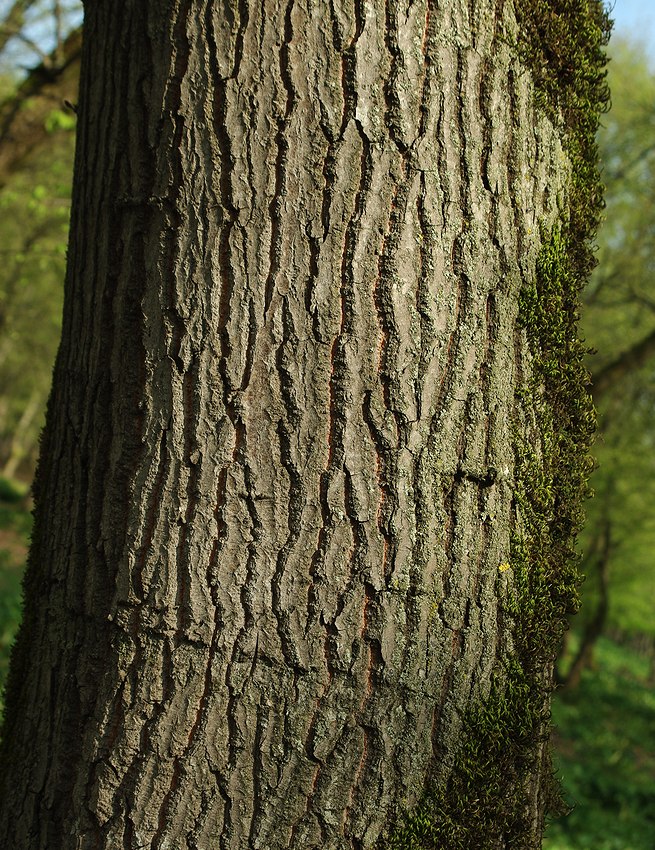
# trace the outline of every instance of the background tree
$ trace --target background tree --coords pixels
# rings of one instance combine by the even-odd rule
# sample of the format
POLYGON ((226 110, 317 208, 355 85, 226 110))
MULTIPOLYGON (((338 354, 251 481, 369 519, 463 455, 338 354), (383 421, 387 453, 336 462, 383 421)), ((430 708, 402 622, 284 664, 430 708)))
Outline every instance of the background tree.
POLYGON ((10 181, 0 193, 0 213, 3 219, 0 276, 0 447, 0 474, 11 477, 27 473, 34 467, 45 402, 50 388, 51 370, 59 335, 66 238, 70 205, 69 171, 73 152, 73 133, 71 129, 52 124, 47 152, 40 150, 26 160, 25 167, 13 173, 10 181))
POLYGON ((16 2, 0 6, 0 187, 0 467, 2 475, 30 480, 34 469, 45 404, 51 380, 51 370, 59 335, 66 238, 70 208, 70 174, 73 156, 75 115, 64 106, 67 99, 75 101, 79 69, 80 32, 69 28, 79 23, 80 4, 16 2), (39 65, 27 74, 20 74, 16 64, 33 65, 36 59, 39 65))
POLYGON ((594 131, 605 93, 602 72, 606 17, 597 2, 371 5, 226 3, 87 3, 72 223, 63 330, 35 494, 37 508, 22 629, 12 663, 4 730, 0 834, 11 847, 310 847, 538 847, 551 781, 546 740, 554 653, 576 592, 570 551, 579 521, 592 419, 575 327, 577 292, 592 264, 587 241, 599 216, 594 131))
POLYGON ((588 521, 581 547, 592 555, 584 569, 588 575, 581 621, 576 623, 588 648, 577 660, 591 663, 593 643, 601 633, 610 631, 630 639, 639 639, 655 658, 653 639, 655 635, 655 583, 651 563, 655 543, 653 439, 653 406, 655 402, 655 300, 652 294, 652 275, 655 268, 655 207, 653 189, 655 182, 655 72, 643 42, 617 38, 612 41, 609 80, 614 108, 603 120, 599 136, 607 203, 606 220, 598 235, 598 265, 586 290, 582 322, 584 337, 594 353, 588 361, 593 377, 594 399, 599 410, 599 433, 594 450, 598 467, 592 480, 596 496, 588 506, 588 521), (598 548, 594 543, 605 539, 607 527, 611 526, 612 546, 598 548), (602 549, 607 557, 596 557, 602 549))
POLYGON ((41 67, 43 75, 51 74, 55 76, 66 62, 66 50, 65 45, 68 35, 80 25, 82 8, 80 0, 1 0, 0 5, 0 67, 13 71, 17 66, 30 71, 36 63, 41 67))
POLYGON ((653 521, 653 312, 649 305, 653 260, 653 134, 655 79, 652 51, 636 36, 620 38, 617 32, 610 43, 609 83, 612 93, 612 111, 602 119, 599 137, 607 202, 606 222, 599 232, 599 264, 586 291, 582 315, 583 335, 597 353, 587 359, 593 374, 594 399, 599 409, 599 432, 594 448, 598 464, 591 481, 596 496, 587 504, 588 520, 582 539, 584 583, 582 613, 573 620, 567 651, 559 666, 568 683, 553 704, 559 767, 568 799, 575 807, 570 815, 551 824, 545 840, 545 850, 625 850, 649 850, 655 829, 655 805, 651 794, 655 777, 655 738, 651 721, 655 710, 653 634, 655 589, 652 556, 655 545, 653 521))

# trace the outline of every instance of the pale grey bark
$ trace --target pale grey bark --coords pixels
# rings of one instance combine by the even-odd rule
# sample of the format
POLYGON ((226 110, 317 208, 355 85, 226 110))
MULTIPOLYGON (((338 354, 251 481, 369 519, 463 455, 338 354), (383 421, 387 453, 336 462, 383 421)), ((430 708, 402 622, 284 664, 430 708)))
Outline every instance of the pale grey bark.
POLYGON ((233 2, 87 2, 76 182, 65 318, 41 466, 25 628, 15 662, 25 715, 5 731, 13 737, 1 834, 15 850, 149 847, 155 850, 371 848, 397 813, 417 801, 429 777, 448 778, 466 709, 484 696, 511 647, 511 625, 501 614, 513 575, 505 568, 515 525, 513 440, 531 437, 535 422, 514 397, 530 376, 529 344, 517 320, 519 290, 534 279, 541 227, 551 227, 564 196, 568 167, 558 134, 535 106, 531 75, 518 59, 512 3, 456 0, 233 2))

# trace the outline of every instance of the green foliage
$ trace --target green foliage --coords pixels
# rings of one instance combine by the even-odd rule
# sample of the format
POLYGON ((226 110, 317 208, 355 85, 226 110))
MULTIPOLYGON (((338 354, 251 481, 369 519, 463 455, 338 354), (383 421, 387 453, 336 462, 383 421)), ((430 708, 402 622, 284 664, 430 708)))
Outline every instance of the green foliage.
POLYGON ((6 100, 15 91, 16 85, 16 79, 15 75, 7 71, 0 70, 0 103, 6 100))
POLYGON ((67 112, 60 109, 55 109, 50 112, 46 119, 45 126, 48 133, 53 133, 59 130, 73 130, 76 125, 76 115, 71 111, 67 112))
MULTIPOLYGON (((592 477, 596 495, 589 505, 589 521, 581 542, 582 552, 592 549, 594 535, 607 515, 611 518, 612 545, 609 562, 610 589, 607 628, 634 635, 641 634, 655 636, 654 602, 655 598, 655 574, 652 565, 655 542, 655 525, 652 454, 653 428, 651 411, 644 412, 642 425, 637 425, 642 416, 635 410, 641 403, 637 398, 627 409, 621 419, 626 428, 626 433, 609 428, 596 445, 599 467, 592 477)), ((597 578, 592 569, 583 587, 585 604, 580 615, 579 628, 593 615, 598 597, 597 578)))
POLYGON ((53 128, 47 149, 34 150, 0 190, 0 390, 0 470, 12 476, 20 472, 29 479, 33 469, 59 334, 69 212, 74 135, 71 129, 53 128))
POLYGON ((21 619, 21 581, 32 523, 32 518, 25 503, 25 488, 14 482, 0 477, 0 715, 3 707, 2 694, 8 669, 10 650, 21 619))
MULTIPOLYGON (((32 519, 28 504, 28 489, 22 484, 0 476, 0 541, 19 542, 19 547, 28 540, 32 525, 32 519)), ((24 563, 24 559, 22 555, 17 559, 9 554, 9 560, 5 560, 5 565, 11 564, 16 566, 22 570, 24 563)), ((1 544, 0 548, 4 548, 1 544)))
POLYGON ((598 662, 595 669, 585 671, 579 689, 568 695, 565 690, 553 703, 553 716, 558 732, 556 739, 557 762, 567 800, 574 808, 568 817, 554 821, 547 829, 543 850, 651 850, 655 828, 655 798, 652 791, 655 786, 655 693, 648 681, 653 661, 603 638, 597 650, 598 662))
POLYGON ((4 502, 5 503, 14 504, 20 502, 26 496, 26 490, 24 486, 7 478, 0 476, 0 503, 4 502))
POLYGON ((0 548, 0 716, 4 705, 2 695, 8 670, 11 647, 20 622, 22 612, 20 574, 11 566, 9 553, 5 550, 0 548))
MULTIPOLYGON (((610 46, 609 80, 613 105, 599 132, 607 202, 606 221, 599 235, 599 263, 586 294, 582 325, 588 344, 599 353, 588 361, 594 375, 655 331, 655 298, 651 295, 655 261, 655 70, 644 46, 635 40, 615 39, 610 46)), ((612 548, 610 560, 610 599, 608 626, 629 633, 655 634, 655 578, 652 571, 652 552, 655 545, 655 519, 652 508, 655 498, 655 443, 652 412, 655 406, 655 363, 652 356, 639 368, 626 373, 607 395, 598 399, 601 432, 595 451, 599 467, 591 480, 597 496, 589 505, 589 523, 581 542, 583 551, 589 549, 599 524, 609 517, 612 529, 612 548)), ((583 621, 594 612, 597 584, 592 573, 584 588, 583 621)))
MULTIPOLYGON (((638 41, 612 40, 608 81, 612 90, 612 109, 603 122, 598 136, 603 165, 603 178, 606 184, 606 212, 598 243, 599 265, 591 279, 586 295, 582 322, 588 340, 599 353, 593 360, 593 370, 597 371, 655 328, 655 302, 652 298, 652 275, 655 270, 655 156, 655 71, 643 46, 638 41)), ((634 374, 635 381, 645 376, 634 374)))

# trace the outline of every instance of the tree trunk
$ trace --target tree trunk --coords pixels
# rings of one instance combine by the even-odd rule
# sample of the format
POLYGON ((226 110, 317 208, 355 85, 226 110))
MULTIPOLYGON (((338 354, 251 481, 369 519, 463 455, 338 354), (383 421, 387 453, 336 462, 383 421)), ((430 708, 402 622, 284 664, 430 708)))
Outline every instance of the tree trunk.
POLYGON ((574 192, 564 101, 536 96, 541 28, 508 2, 299 0, 214 4, 196 0, 101 2, 87 2, 74 197, 64 323, 35 494, 36 524, 26 584, 26 610, 8 684, 0 837, 15 850, 115 848, 318 848, 449 847, 539 847, 548 781, 546 738, 552 660, 572 593, 570 569, 561 563, 574 531, 589 416, 573 323, 581 264, 567 277, 558 266, 576 253, 561 248, 574 192), (547 346, 576 394, 573 414, 548 372, 547 346), (564 341, 549 343, 551 313, 565 329, 564 341), (473 768, 479 784, 461 792, 473 768))

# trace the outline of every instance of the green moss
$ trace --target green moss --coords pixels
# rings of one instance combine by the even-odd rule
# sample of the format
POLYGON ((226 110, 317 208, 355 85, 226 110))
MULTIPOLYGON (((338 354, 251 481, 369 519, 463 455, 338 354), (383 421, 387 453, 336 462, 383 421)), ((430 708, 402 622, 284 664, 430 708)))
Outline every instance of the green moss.
POLYGON ((465 722, 461 737, 463 742, 446 794, 433 787, 386 843, 387 850, 421 850, 443 848, 450 850, 494 850, 500 846, 524 850, 529 829, 525 809, 525 780, 537 770, 535 740, 543 740, 547 718, 543 713, 543 702, 535 698, 517 662, 509 666, 503 687, 494 686, 488 700, 470 713, 465 722))
POLYGON ((611 24, 606 8, 600 0, 514 0, 515 11, 521 37, 518 47, 522 58, 530 68, 541 100, 552 117, 561 121, 566 128, 579 127, 583 124, 594 134, 596 129, 598 110, 610 100, 605 83, 606 58, 604 48, 608 42, 611 24))
POLYGON ((534 578, 530 592, 539 593, 541 586, 547 587, 551 601, 539 626, 547 630, 549 617, 560 620, 577 606, 574 542, 583 522, 582 504, 587 494, 587 480, 592 467, 589 451, 595 427, 595 414, 588 390, 589 376, 583 364, 585 348, 577 336, 578 294, 583 280, 577 267, 580 261, 567 224, 558 223, 550 234, 545 234, 536 267, 535 285, 521 294, 519 318, 526 330, 534 356, 533 374, 526 392, 528 404, 535 416, 538 428, 539 448, 535 449, 533 440, 515 439, 517 487, 515 498, 520 514, 525 550, 518 559, 527 561, 534 578))
POLYGON ((500 846, 522 850, 533 846, 531 815, 526 809, 529 783, 539 781, 542 805, 553 813, 562 813, 561 796, 552 774, 548 746, 552 665, 570 612, 577 609, 579 578, 573 544, 583 521, 582 505, 592 464, 588 454, 596 421, 588 389, 589 377, 583 365, 584 348, 577 335, 579 293, 594 265, 591 241, 602 212, 602 188, 598 174, 595 136, 599 115, 608 102, 603 48, 609 36, 610 23, 600 0, 514 0, 522 42, 516 47, 523 61, 532 71, 539 105, 561 131, 572 174, 566 207, 550 232, 541 231, 542 244, 532 286, 520 294, 520 316, 533 356, 532 376, 517 394, 517 405, 534 420, 530 435, 517 423, 515 442, 515 531, 511 551, 512 592, 502 605, 512 624, 514 653, 493 684, 489 698, 465 717, 461 745, 447 786, 430 785, 413 811, 403 815, 395 830, 383 843, 384 850, 491 850, 500 846))
POLYGON ((598 225, 603 207, 603 189, 597 169, 598 154, 596 140, 599 115, 609 107, 610 95, 606 80, 606 58, 604 49, 609 39, 611 22, 602 0, 515 0, 515 10, 521 38, 517 48, 522 59, 531 70, 539 102, 554 124, 561 128, 572 169, 571 195, 569 205, 568 237, 572 248, 570 268, 574 278, 581 284, 586 281, 595 264, 590 240, 598 225))

